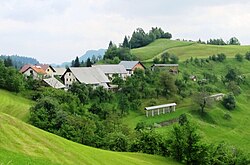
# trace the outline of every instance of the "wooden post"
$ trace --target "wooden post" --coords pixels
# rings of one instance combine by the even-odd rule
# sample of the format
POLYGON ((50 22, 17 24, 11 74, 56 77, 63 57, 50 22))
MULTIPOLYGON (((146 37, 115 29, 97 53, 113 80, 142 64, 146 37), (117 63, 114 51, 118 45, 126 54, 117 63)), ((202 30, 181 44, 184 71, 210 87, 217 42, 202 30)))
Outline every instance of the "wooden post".
POLYGON ((163 108, 163 114, 165 114, 165 108, 163 108))
POLYGON ((154 110, 152 110, 152 116, 154 116, 154 110))
POLYGON ((160 115, 160 109, 158 107, 158 115, 160 115))

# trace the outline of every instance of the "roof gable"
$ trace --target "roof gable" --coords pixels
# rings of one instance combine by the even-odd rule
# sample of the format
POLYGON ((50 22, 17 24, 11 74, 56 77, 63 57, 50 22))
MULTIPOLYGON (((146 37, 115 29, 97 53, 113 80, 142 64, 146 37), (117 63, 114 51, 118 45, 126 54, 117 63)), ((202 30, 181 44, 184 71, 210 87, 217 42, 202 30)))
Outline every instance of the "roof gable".
POLYGON ((54 68, 55 72, 55 75, 63 75, 65 73, 66 69, 64 68, 54 68))
POLYGON ((36 66, 40 66, 45 72, 48 68, 52 68, 50 69, 54 72, 57 72, 55 70, 51 65, 47 64, 36 64, 36 66))
POLYGON ((144 69, 145 69, 145 66, 139 61, 122 61, 118 64, 121 65, 123 65, 126 69, 127 70, 132 70, 138 63, 141 64, 144 69))
POLYGON ((31 64, 27 64, 25 65, 21 68, 19 72, 24 73, 28 68, 32 66, 31 64))

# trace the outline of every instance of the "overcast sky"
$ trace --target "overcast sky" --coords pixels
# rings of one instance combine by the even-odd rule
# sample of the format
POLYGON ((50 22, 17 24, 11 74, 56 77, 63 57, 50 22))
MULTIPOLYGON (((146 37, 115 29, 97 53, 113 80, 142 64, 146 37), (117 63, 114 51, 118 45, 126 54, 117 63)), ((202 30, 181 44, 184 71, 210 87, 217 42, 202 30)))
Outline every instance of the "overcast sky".
POLYGON ((165 31, 172 33, 174 39, 181 38, 196 40, 200 39, 205 40, 212 38, 223 38, 225 41, 234 36, 238 38, 242 44, 250 44, 250 3, 246 0, 219 0, 207 0, 205 1, 199 0, 122 0, 28 0, 0 0, 0 54, 10 55, 14 54, 23 55, 36 58, 43 63, 61 63, 65 61, 69 61, 91 49, 107 48, 110 39, 117 44, 121 42, 125 35, 131 35, 134 30, 138 27, 143 28, 146 32, 152 27, 160 27, 165 31))

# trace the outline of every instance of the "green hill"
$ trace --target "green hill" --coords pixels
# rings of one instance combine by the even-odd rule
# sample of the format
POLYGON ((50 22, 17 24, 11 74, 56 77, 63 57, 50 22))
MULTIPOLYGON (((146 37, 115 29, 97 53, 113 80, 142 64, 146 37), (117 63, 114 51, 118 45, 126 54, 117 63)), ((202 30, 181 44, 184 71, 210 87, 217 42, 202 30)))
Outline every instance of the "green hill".
POLYGON ((250 51, 250 46, 228 45, 221 46, 219 45, 212 45, 200 44, 193 42, 182 41, 163 39, 159 39, 144 47, 139 48, 131 50, 131 53, 136 56, 139 60, 144 61, 150 62, 151 61, 156 57, 160 57, 162 53, 167 51, 171 54, 173 54, 177 55, 180 59, 180 60, 184 60, 191 57, 206 58, 214 54, 223 53, 227 55, 229 57, 234 57, 237 53, 244 54, 248 51, 250 51))
MULTIPOLYGON (((249 84, 246 84, 241 87, 242 93, 236 97, 237 105, 235 110, 230 111, 226 109, 218 102, 214 103, 212 107, 206 108, 206 115, 202 116, 198 115, 198 107, 195 105, 190 97, 184 99, 168 98, 162 98, 155 100, 157 105, 164 104, 172 102, 177 102, 177 107, 176 112, 158 116, 150 117, 148 118, 145 116, 144 107, 147 106, 151 99, 147 99, 143 101, 141 108, 141 112, 135 111, 131 112, 125 119, 124 117, 124 122, 132 128, 135 128, 137 123, 142 121, 150 124, 159 123, 170 119, 177 118, 180 114, 185 113, 188 115, 189 119, 193 121, 198 127, 200 132, 204 139, 209 143, 216 143, 224 141, 245 151, 249 153, 250 147, 249 139, 250 135, 250 125, 247 124, 250 118, 250 103, 249 101, 250 97, 250 93, 249 84), (224 117, 225 114, 229 114, 232 118, 227 121, 224 117)), ((210 72, 216 74, 218 78, 226 75, 227 69, 230 66, 239 69, 246 77, 248 82, 250 82, 250 72, 249 68, 250 62, 246 60, 239 62, 234 59, 227 59, 223 62, 211 62, 202 67, 196 66, 191 64, 187 65, 180 63, 179 66, 180 71, 184 70, 201 78, 203 77, 201 72, 210 72)), ((172 129, 172 126, 167 126, 165 127, 157 128, 157 131, 167 136, 169 131, 172 129)), ((222 89, 224 94, 228 93, 222 83, 218 83, 214 86, 219 89, 222 89)))
POLYGON ((30 105, 30 101, 22 98, 6 91, 0 90, 0 101, 1 105, 0 114, 0 163, 3 164, 52 164, 96 164, 94 165, 103 164, 135 164, 139 165, 141 164, 145 165, 162 164, 178 164, 170 159, 168 159, 163 157, 138 153, 125 153, 113 152, 94 148, 75 143, 50 133, 44 131, 30 125, 14 117, 27 120, 28 109, 30 105), (11 115, 16 117, 9 116, 11 115))

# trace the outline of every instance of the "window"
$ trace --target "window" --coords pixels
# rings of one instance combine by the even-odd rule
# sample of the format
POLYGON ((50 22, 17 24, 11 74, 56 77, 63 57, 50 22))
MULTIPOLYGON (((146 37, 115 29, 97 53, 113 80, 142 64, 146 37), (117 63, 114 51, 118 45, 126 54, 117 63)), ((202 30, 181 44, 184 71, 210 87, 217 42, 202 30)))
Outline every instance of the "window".
POLYGON ((46 70, 49 72, 49 69, 46 70))
POLYGON ((71 73, 69 73, 69 76, 71 76, 71 73))
POLYGON ((68 81, 68 78, 65 80, 68 81))
POLYGON ((30 70, 30 74, 33 75, 33 70, 30 70))
POLYGON ((71 82, 71 77, 70 80, 71 82))

